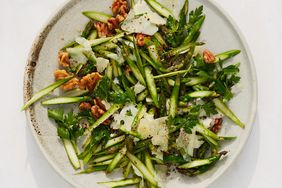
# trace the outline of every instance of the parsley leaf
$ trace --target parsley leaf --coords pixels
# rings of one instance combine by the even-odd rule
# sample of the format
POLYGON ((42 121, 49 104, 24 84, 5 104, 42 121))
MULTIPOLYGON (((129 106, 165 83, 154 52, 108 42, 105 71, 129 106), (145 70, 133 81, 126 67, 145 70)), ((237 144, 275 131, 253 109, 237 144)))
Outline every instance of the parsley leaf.
POLYGON ((108 127, 106 126, 100 126, 96 128, 92 131, 92 143, 95 143, 93 144, 100 142, 101 140, 108 141, 110 138, 110 131, 108 127))
POLYGON ((106 76, 104 76, 98 83, 98 84, 94 90, 93 94, 94 94, 95 97, 99 97, 98 98, 107 100, 109 96, 109 92, 111 87, 111 80, 106 76))
POLYGON ((169 16, 169 18, 167 20, 167 24, 168 30, 169 28, 172 33, 177 32, 178 28, 179 30, 179 25, 178 21, 171 16, 169 16))
POLYGON ((170 127, 177 127, 184 128, 185 132, 191 134, 192 132, 193 127, 197 125, 199 122, 198 117, 193 115, 186 115, 188 116, 183 116, 169 117, 167 123, 170 127))
POLYGON ((79 70, 79 75, 82 76, 86 75, 94 71, 95 69, 96 71, 96 63, 92 62, 93 61, 88 61, 88 63, 84 65, 80 71, 79 70))
POLYGON ((74 114, 72 111, 65 114, 63 109, 61 108, 59 109, 48 109, 48 117, 54 119, 58 126, 57 131, 58 136, 65 139, 75 140, 79 137, 84 133, 84 128, 81 127, 80 124, 81 119, 84 119, 78 115, 74 114))
POLYGON ((187 34, 187 33, 184 26, 186 25, 181 24, 175 19, 171 16, 167 19, 167 25, 166 23, 167 28, 166 33, 166 39, 169 44, 173 47, 176 47, 182 44, 183 40, 186 38, 187 34))
POLYGON ((207 116, 210 116, 212 114, 217 114, 217 111, 215 106, 213 102, 209 101, 207 102, 200 107, 205 111, 205 112, 207 116))
POLYGON ((114 91, 111 91, 111 86, 112 84, 110 79, 106 76, 104 76, 99 82, 95 89, 94 90, 94 96, 107 101, 110 102, 117 104, 123 104, 136 101, 135 96, 135 94, 133 90, 127 87, 125 87, 125 91, 121 90, 123 89, 118 89, 114 91))
POLYGON ((135 94, 133 90, 129 88, 127 88, 125 92, 121 91, 111 92, 109 97, 109 101, 110 101, 116 104, 123 104, 131 102, 135 102, 136 101, 135 96, 135 94))
POLYGON ((224 100, 229 101, 233 96, 232 92, 231 91, 231 87, 238 83, 240 81, 240 77, 238 76, 237 76, 239 72, 239 62, 238 64, 230 65, 226 67, 221 69, 216 75, 216 78, 214 86, 214 90, 218 93, 222 95, 223 95, 224 100))
POLYGON ((192 25, 200 19, 203 15, 202 16, 203 12, 203 6, 201 6, 199 7, 194 10, 190 12, 189 17, 189 25, 192 25))
POLYGON ((240 81, 240 77, 236 75, 239 73, 239 64, 234 64, 236 65, 230 65, 224 68, 220 71, 219 70, 218 76, 217 76, 219 80, 220 80, 229 88, 230 88, 236 84, 240 81))
POLYGON ((48 109, 48 117, 53 119, 57 121, 61 121, 61 123, 64 119, 64 109, 62 108, 58 108, 60 109, 48 109))

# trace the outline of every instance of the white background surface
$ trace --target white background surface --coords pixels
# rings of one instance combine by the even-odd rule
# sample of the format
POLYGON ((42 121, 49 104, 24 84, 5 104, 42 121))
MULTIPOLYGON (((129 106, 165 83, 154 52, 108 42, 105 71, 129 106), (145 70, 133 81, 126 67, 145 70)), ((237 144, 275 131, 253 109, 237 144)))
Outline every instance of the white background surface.
MULTIPOLYGON (((253 131, 244 149, 238 159, 225 174, 214 183, 210 188, 249 188, 282 187, 282 125, 281 121, 282 113, 282 33, 282 0, 238 0, 234 1, 216 0, 231 16, 239 26, 249 45, 253 55, 258 77, 259 104, 257 116, 253 131)), ((22 100, 23 74, 27 56, 33 40, 42 26, 54 11, 63 4, 66 0, 0 0, 0 79, 1 83, 0 96, 0 149, 0 187, 7 188, 16 188, 20 187, 27 188, 66 188, 70 187, 49 165, 41 153, 26 123, 25 114, 20 112, 22 100)))

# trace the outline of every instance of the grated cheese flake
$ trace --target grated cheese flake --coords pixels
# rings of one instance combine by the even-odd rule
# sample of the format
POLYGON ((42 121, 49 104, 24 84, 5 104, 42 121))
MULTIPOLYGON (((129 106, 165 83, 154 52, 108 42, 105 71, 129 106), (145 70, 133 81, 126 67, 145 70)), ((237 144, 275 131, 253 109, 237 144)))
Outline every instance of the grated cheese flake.
POLYGON ((109 60, 101 57, 97 57, 99 58, 96 58, 97 66, 96 64, 97 68, 97 70, 100 74, 101 73, 105 70, 109 63, 109 60))
POLYGON ((169 134, 166 124, 167 117, 157 118, 159 119, 154 119, 153 115, 146 113, 142 119, 140 121, 137 131, 143 138, 151 138, 152 144, 159 147, 161 151, 167 151, 168 149, 168 132, 169 134))
POLYGON ((132 125, 134 118, 137 114, 138 110, 135 106, 136 105, 128 104, 130 105, 126 105, 120 112, 113 115, 113 117, 114 121, 112 122, 111 127, 114 129, 118 129, 122 127, 124 127, 126 131, 131 131, 132 125))
POLYGON ((195 126, 192 130, 192 134, 189 134, 185 132, 183 128, 181 128, 179 136, 176 140, 176 144, 179 149, 183 149, 184 152, 190 156, 193 156, 194 150, 195 149, 200 147, 204 142, 200 140, 201 138, 201 136, 196 135, 196 128, 195 126))
POLYGON ((134 85, 134 89, 135 95, 139 94, 140 93, 146 89, 146 87, 141 84, 140 83, 139 81, 138 83, 134 85))

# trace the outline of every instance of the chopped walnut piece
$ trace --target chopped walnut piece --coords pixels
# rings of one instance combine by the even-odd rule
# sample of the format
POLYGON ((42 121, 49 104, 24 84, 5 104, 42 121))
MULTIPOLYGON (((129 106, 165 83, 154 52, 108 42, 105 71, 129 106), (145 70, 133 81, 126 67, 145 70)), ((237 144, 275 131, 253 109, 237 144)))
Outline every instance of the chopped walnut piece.
POLYGON ((219 132, 222 126, 223 119, 221 118, 217 118, 214 120, 214 124, 212 128, 211 129, 212 132, 217 133, 219 132))
POLYGON ((110 29, 109 28, 107 23, 98 22, 95 24, 96 30, 97 28, 98 35, 100 38, 103 37, 111 36, 112 34, 110 29))
MULTIPOLYGON (((95 117, 97 119, 98 119, 106 112, 97 105, 95 105, 91 107, 91 112, 94 118, 95 117)), ((111 123, 110 119, 108 119, 104 121, 103 124, 108 125, 111 123)))
POLYGON ((207 50, 206 49, 203 53, 204 62, 208 64, 214 64, 215 62, 215 57, 213 53, 207 50))
POLYGON ((99 106, 102 110, 106 111, 106 107, 105 106, 100 99, 96 98, 95 100, 94 98, 94 104, 99 106))
POLYGON ((92 91, 95 87, 98 82, 102 77, 98 72, 93 72, 95 73, 88 74, 81 79, 80 82, 80 89, 86 89, 86 88, 90 91, 92 91))
POLYGON ((145 38, 149 38, 150 37, 146 35, 141 33, 137 33, 136 36, 136 42, 138 46, 144 46, 145 44, 145 38))
POLYGON ((57 70, 54 72, 54 76, 56 80, 64 79, 65 78, 71 76, 66 70, 57 70))
POLYGON ((112 5, 112 12, 115 14, 121 14, 121 15, 128 12, 129 11, 128 6, 127 0, 114 0, 114 1, 112 5))
POLYGON ((92 106, 91 105, 89 102, 81 102, 79 106, 79 109, 84 110, 90 110, 92 106))
POLYGON ((125 74, 128 75, 132 72, 131 68, 127 65, 125 67, 125 74))
POLYGON ((118 28, 119 27, 119 23, 120 23, 118 19, 113 17, 109 19, 108 20, 108 24, 107 22, 109 30, 113 30, 118 28))
POLYGON ((61 51, 58 53, 58 59, 59 65, 60 65, 65 68, 70 66, 70 64, 69 53, 61 51))
POLYGON ((116 20, 117 19, 119 23, 125 20, 127 16, 127 13, 122 14, 124 15, 119 14, 116 16, 116 20))
POLYGON ((76 88, 80 88, 79 87, 80 82, 78 78, 73 78, 70 80, 62 86, 63 90, 68 91, 76 88))

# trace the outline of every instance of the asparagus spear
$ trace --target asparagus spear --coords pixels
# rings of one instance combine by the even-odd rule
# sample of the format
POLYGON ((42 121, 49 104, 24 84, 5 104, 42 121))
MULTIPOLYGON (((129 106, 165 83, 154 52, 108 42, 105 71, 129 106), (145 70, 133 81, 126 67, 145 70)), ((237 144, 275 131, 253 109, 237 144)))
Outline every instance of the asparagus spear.
POLYGON ((158 186, 158 184, 156 180, 154 179, 154 175, 152 174, 151 173, 145 165, 135 156, 128 152, 127 151, 126 155, 128 158, 132 163, 143 175, 145 179, 149 181, 152 185, 157 186, 158 186))
POLYGON ((85 11, 83 12, 82 13, 82 14, 89 18, 94 20, 97 21, 101 22, 106 23, 108 22, 108 18, 109 20, 112 16, 111 15, 100 12, 92 11, 85 11))
POLYGON ((88 38, 89 34, 90 35, 93 28, 93 22, 91 21, 89 21, 86 25, 81 35, 81 37, 86 38, 88 38))
POLYGON ((188 73, 191 69, 186 69, 188 70, 182 70, 169 73, 157 75, 158 76, 154 76, 154 79, 158 79, 163 78, 172 77, 177 75, 184 74, 188 73))
POLYGON ((235 56, 241 52, 240 50, 229 50, 231 51, 227 51, 216 55, 215 58, 215 63, 222 62, 227 60, 235 56))
POLYGON ((64 104, 77 103, 85 101, 89 101, 90 99, 90 97, 86 96, 82 96, 84 97, 59 97, 50 99, 42 102, 43 105, 49 105, 64 104))
POLYGON ((138 46, 137 46, 135 38, 133 39, 134 47, 134 51, 133 51, 137 61, 137 65, 143 76, 145 76, 145 74, 142 60, 140 55, 138 46))
POLYGON ((84 132, 84 135, 88 135, 89 137, 89 135, 92 131, 94 129, 97 127, 106 120, 117 111, 123 106, 119 104, 115 104, 113 105, 112 105, 110 109, 105 113, 93 124, 84 132))
POLYGON ((207 78, 205 77, 188 77, 190 78, 185 78, 180 81, 186 84, 185 85, 189 86, 193 86, 199 84, 201 84, 207 81, 207 78))
POLYGON ((79 174, 89 174, 95 172, 101 171, 105 171, 107 169, 107 165, 103 166, 97 166, 88 168, 78 173, 79 174))
POLYGON ((156 86, 154 79, 154 78, 151 72, 153 71, 148 67, 145 67, 145 76, 148 88, 149 91, 154 103, 158 108, 159 106, 158 96, 156 86))
POLYGON ((185 44, 189 44, 193 39, 195 35, 200 29, 205 19, 205 16, 202 16, 191 28, 189 32, 187 37, 185 38, 184 43, 185 44))
POLYGON ((132 165, 131 162, 128 162, 128 163, 124 170, 123 174, 124 178, 127 178, 129 175, 132 169, 132 165))
POLYGON ((108 173, 112 172, 112 171, 123 158, 125 156, 127 149, 125 145, 116 155, 112 160, 108 167, 106 171, 108 173))
POLYGON ((210 164, 220 159, 220 155, 216 155, 218 156, 214 156, 206 159, 195 160, 191 162, 183 164, 183 165, 178 166, 178 168, 183 169, 188 169, 202 166, 210 164))
MULTIPOLYGON (((94 167, 101 166, 109 165, 113 162, 113 159, 108 159, 110 160, 100 162, 98 163, 92 164, 88 166, 94 167)), ((110 166, 108 166, 107 170, 109 167, 110 166)))
POLYGON ((22 108, 22 110, 25 110, 34 103, 51 92, 55 89, 59 87, 70 80, 71 79, 74 77, 70 77, 68 78, 62 79, 57 81, 52 84, 41 90, 35 94, 33 96, 22 108))
POLYGON ((166 42, 159 32, 158 32, 154 34, 154 36, 160 44, 164 46, 164 47, 168 47, 167 46, 166 42))
POLYGON ((128 58, 126 60, 134 75, 141 84, 146 85, 146 83, 140 71, 134 62, 128 58))
POLYGON ((131 7, 134 7, 135 3, 135 0, 130 0, 130 3, 131 7))
POLYGON ((132 121, 132 126, 131 126, 134 131, 137 129, 137 125, 138 125, 141 119, 144 115, 146 111, 147 110, 145 105, 140 104, 138 107, 138 111, 135 117, 134 118, 133 123, 132 121))
POLYGON ((225 115, 235 123, 241 127, 244 128, 245 126, 245 124, 241 122, 239 118, 234 114, 230 108, 227 107, 225 103, 218 98, 214 98, 216 99, 213 99, 213 101, 216 107, 219 111, 225 115))
POLYGON ((179 74, 176 78, 174 86, 171 97, 170 98, 170 105, 169 114, 171 117, 175 117, 175 116, 177 112, 177 106, 179 94, 180 86, 180 77, 179 74))
POLYGON ((158 53, 158 51, 155 45, 153 45, 155 44, 151 45, 147 47, 149 54, 153 61, 159 64, 160 64, 160 57, 158 53))
POLYGON ((78 158, 74 147, 71 141, 67 139, 62 139, 63 144, 69 159, 72 165, 76 170, 80 168, 80 163, 78 158))
POLYGON ((171 57, 176 55, 183 54, 189 52, 189 51, 194 49, 195 44, 193 43, 184 43, 184 44, 167 52, 166 55, 167 57, 171 57))
POLYGON ((145 164, 147 168, 150 172, 150 173, 154 175, 155 174, 155 170, 152 162, 151 157, 148 153, 149 152, 144 152, 145 158, 145 164))
POLYGON ((174 17, 173 16, 173 15, 170 10, 169 10, 161 4, 158 2, 154 0, 146 0, 147 3, 157 12, 161 15, 167 18, 170 16, 174 17))
POLYGON ((211 97, 215 97, 219 95, 215 92, 213 91, 195 91, 190 93, 189 93, 185 96, 187 96, 191 98, 198 98, 211 97))
POLYGON ((92 31, 87 38, 88 40, 92 40, 96 39, 98 35, 97 30, 92 30, 92 31))
POLYGON ((123 141, 124 141, 125 137, 125 135, 121 135, 121 136, 114 138, 110 140, 105 144, 105 148, 108 148, 117 144, 123 141))
POLYGON ((128 178, 130 179, 125 179, 113 181, 103 182, 98 182, 98 184, 103 185, 110 188, 121 187, 132 185, 139 183, 141 180, 141 178, 128 178))
POLYGON ((104 156, 98 157, 91 161, 93 163, 97 163, 109 160, 114 158, 115 156, 115 154, 108 154, 110 155, 106 155, 104 156))
POLYGON ((154 61, 149 57, 142 51, 140 49, 140 55, 155 69, 160 72, 165 73, 169 72, 168 70, 164 68, 162 64, 159 64, 154 61))

